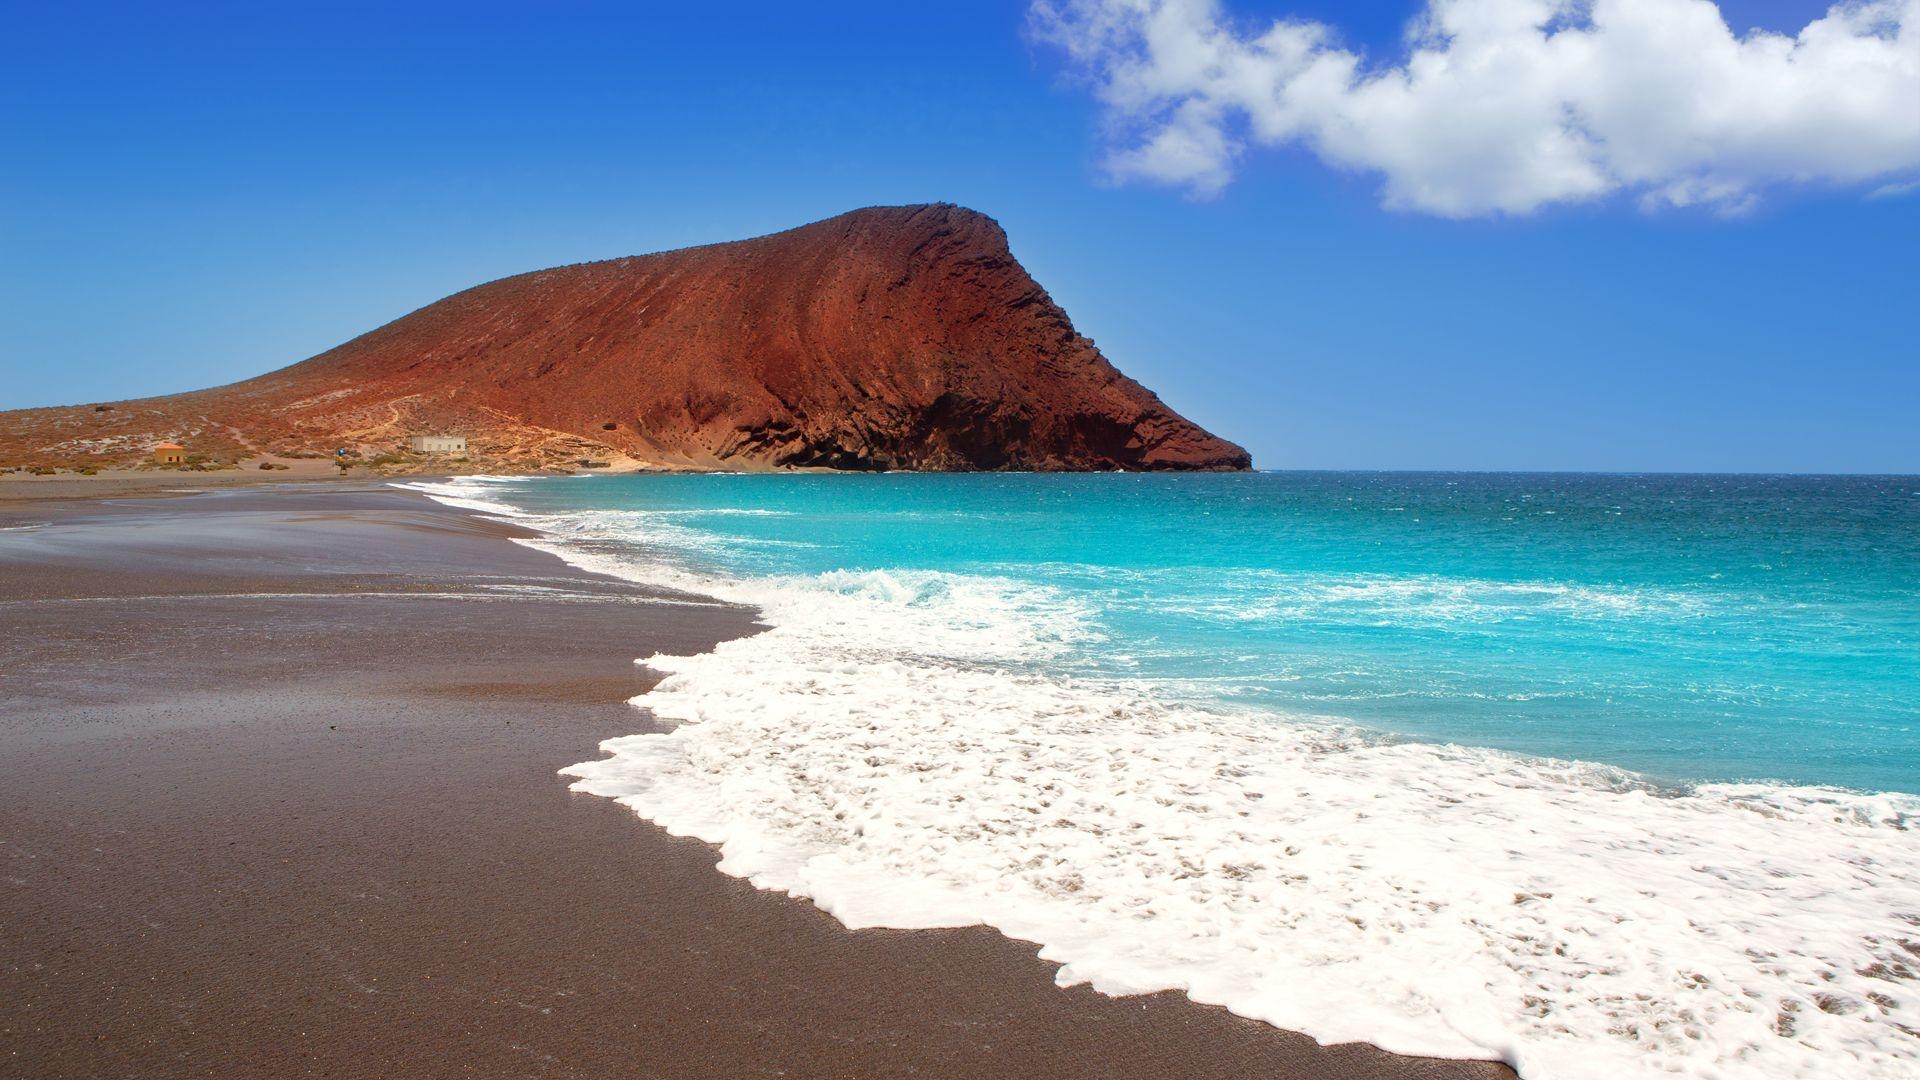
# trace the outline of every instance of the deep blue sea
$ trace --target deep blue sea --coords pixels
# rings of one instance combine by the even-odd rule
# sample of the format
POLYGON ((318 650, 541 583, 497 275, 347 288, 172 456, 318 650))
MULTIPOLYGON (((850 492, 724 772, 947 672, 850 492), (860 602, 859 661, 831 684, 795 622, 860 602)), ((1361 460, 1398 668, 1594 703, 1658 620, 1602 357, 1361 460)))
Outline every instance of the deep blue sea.
POLYGON ((613 742, 570 774, 670 829, 719 843, 725 871, 811 899, 852 926, 992 925, 1042 945, 1069 981, 1121 993, 1169 988, 1329 1040, 1363 1038, 1396 1050, 1505 1058, 1531 1076, 1602 1076, 1649 1064, 1697 1075, 1920 1075, 1913 968, 1920 967, 1920 846, 1920 477, 1286 473, 1194 475, 679 475, 467 480, 424 487, 441 498, 520 518, 550 535, 541 545, 583 566, 760 607, 771 630, 700 657, 639 657, 668 678, 637 704, 681 726, 613 742))

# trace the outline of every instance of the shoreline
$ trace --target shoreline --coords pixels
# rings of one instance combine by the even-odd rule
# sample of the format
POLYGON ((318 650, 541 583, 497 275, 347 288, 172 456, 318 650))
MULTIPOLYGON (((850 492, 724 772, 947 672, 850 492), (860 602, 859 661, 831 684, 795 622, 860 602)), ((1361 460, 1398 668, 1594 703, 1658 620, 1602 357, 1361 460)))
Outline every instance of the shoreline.
POLYGON ((90 476, 68 473, 45 476, 17 473, 0 474, 0 506, 12 503, 159 497, 215 491, 285 488, 375 488, 402 482, 448 479, 469 474, 449 472, 386 475, 362 474, 345 476, 325 462, 296 461, 298 468, 283 472, 234 468, 198 472, 156 469, 107 471, 90 476))
POLYGON ((626 704, 652 682, 633 657, 696 651, 756 630, 752 611, 586 573, 508 539, 522 531, 411 493, 348 479, 273 489, 285 476, 261 476, 230 491, 171 498, 14 498, 0 485, 0 526, 39 523, 0 542, 0 586, 7 717, 0 724, 0 810, 11 878, 0 920, 0 1027, 7 1066, 32 1075, 477 1069, 512 1074, 1064 1075, 1511 1076, 1498 1064, 1397 1057, 1359 1043, 1330 1047, 1170 992, 1125 999, 1057 985, 1032 946, 989 930, 849 931, 810 903, 759 889, 715 870, 716 848, 669 835, 610 800, 569 792, 558 768, 595 757, 601 739, 649 729, 648 715, 626 704))
MULTIPOLYGON (((770 630, 698 655, 648 661, 674 677, 641 703, 685 725, 608 742, 605 756, 569 768, 578 789, 614 799, 672 832, 717 844, 723 872, 815 903, 852 928, 992 926, 1067 964, 1058 977, 1120 994, 1170 990, 1330 1042, 1365 1040, 1403 1054, 1504 1059, 1531 1075, 1601 1076, 1646 1062, 1715 1063, 1735 1073, 1800 1072, 1846 1057, 1865 1075, 1902 1075, 1908 1046, 1912 797, 1733 782, 1656 794, 1616 768, 1457 743, 1353 736, 1273 709, 1246 715, 1073 675, 1141 644, 1072 570, 1059 574, 1017 559, 1004 578, 969 572, 1004 551, 998 519, 968 520, 1004 496, 942 500, 940 559, 922 559, 925 519, 890 534, 887 519, 914 500, 847 503, 806 485, 744 497, 727 482, 654 497, 651 484, 569 493, 568 486, 475 481, 420 488, 553 530, 555 542, 528 542, 585 569, 701 591, 763 610, 770 630)), ((1622 601, 1657 630, 1666 594, 1624 587, 1605 593, 1555 589, 1553 604, 1622 601)), ((1471 593, 1477 623, 1513 612, 1498 572, 1471 593)), ((1676 610, 1707 617, 1758 610, 1733 597, 1676 610)), ((1078 536, 1094 521, 1127 528, 1098 513, 1068 515, 1061 530, 1078 536)), ((1340 595, 1339 573, 1310 579, 1301 596, 1340 595)), ((1176 611, 1195 597, 1178 578, 1156 594, 1176 611)), ((1384 612, 1407 611, 1403 592, 1389 591, 1384 612)))

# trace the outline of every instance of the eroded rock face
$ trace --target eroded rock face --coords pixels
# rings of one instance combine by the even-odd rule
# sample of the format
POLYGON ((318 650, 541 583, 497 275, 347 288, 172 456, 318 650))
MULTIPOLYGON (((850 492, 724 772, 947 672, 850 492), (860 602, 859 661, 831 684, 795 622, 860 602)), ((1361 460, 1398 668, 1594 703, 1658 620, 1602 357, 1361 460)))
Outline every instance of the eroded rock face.
POLYGON ((1247 452, 1196 427, 1113 368, 1012 256, 998 223, 971 210, 943 204, 866 209, 758 239, 533 272, 468 289, 295 366, 230 386, 94 412, 92 406, 8 414, 0 422, 9 443, 21 443, 22 422, 77 445, 103 437, 90 429, 112 422, 119 436, 143 425, 172 438, 195 426, 260 450, 312 450, 343 444, 382 447, 426 430, 467 433, 476 462, 501 464, 604 454, 667 467, 966 470, 1244 469, 1247 452))

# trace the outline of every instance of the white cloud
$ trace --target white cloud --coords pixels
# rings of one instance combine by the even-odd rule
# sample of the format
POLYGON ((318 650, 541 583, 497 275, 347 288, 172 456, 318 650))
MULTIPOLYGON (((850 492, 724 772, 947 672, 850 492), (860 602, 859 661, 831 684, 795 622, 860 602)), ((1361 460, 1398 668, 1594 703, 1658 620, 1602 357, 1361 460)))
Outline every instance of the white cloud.
POLYGON ((1035 0, 1029 15, 1034 38, 1062 50, 1104 105, 1110 147, 1104 166, 1114 176, 1182 187, 1203 198, 1223 190, 1249 147, 1300 145, 1336 167, 1381 175, 1386 205, 1454 217, 1528 213, 1545 206, 1629 193, 1646 206, 1703 206, 1732 215, 1750 210, 1768 185, 1900 182, 1920 170, 1920 0, 1876 0, 1838 5, 1793 37, 1757 30, 1736 36, 1710 0, 1434 0, 1408 30, 1408 50, 1395 65, 1370 67, 1322 24, 1283 19, 1261 27, 1234 20, 1213 0, 1035 0))

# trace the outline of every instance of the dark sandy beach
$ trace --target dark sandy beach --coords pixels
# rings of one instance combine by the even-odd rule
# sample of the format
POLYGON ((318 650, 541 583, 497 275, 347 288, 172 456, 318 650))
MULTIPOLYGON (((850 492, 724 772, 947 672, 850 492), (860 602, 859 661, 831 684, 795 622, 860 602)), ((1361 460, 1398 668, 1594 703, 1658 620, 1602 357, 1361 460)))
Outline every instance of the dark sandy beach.
POLYGON ((634 656, 697 650, 755 629, 752 612, 581 573, 504 539, 515 531, 395 490, 312 484, 148 498, 0 500, 0 1075, 40 1077, 129 1075, 1050 1076, 1494 1077, 1512 1075, 1492 1064, 1401 1059, 1358 1044, 1331 1048, 1170 994, 1121 999, 1056 986, 1032 947, 983 928, 944 932, 849 931, 812 906, 718 874, 710 846, 670 837, 610 801, 571 793, 556 769, 593 756, 599 739, 644 729, 647 717, 625 702, 649 685, 634 656))

